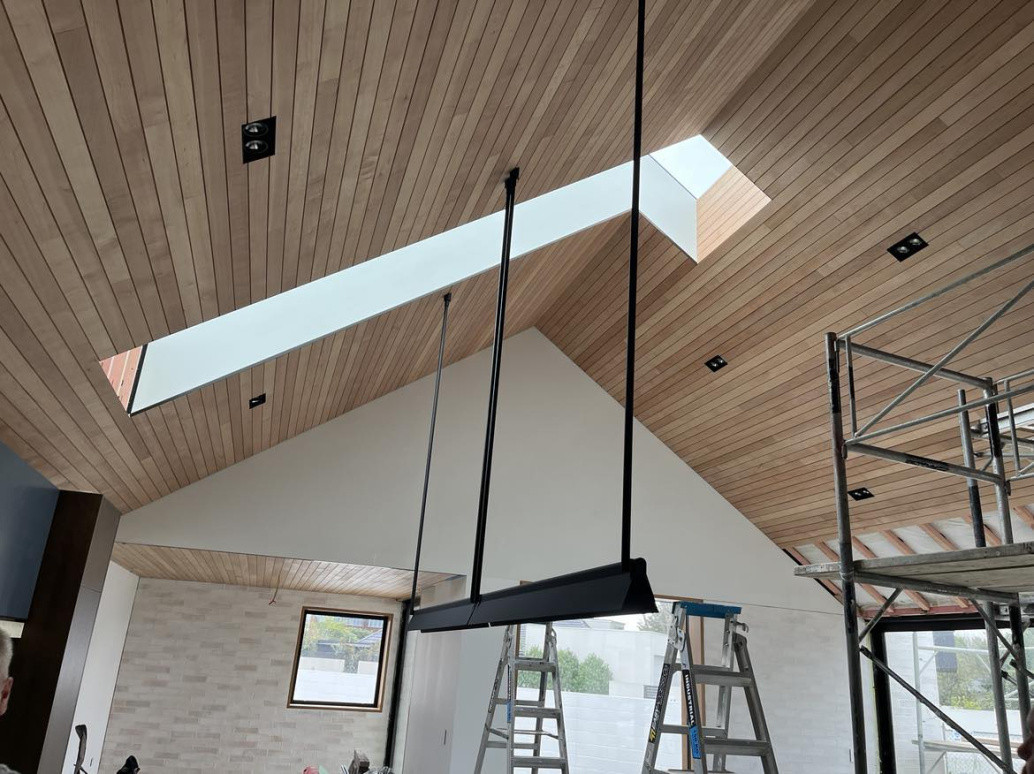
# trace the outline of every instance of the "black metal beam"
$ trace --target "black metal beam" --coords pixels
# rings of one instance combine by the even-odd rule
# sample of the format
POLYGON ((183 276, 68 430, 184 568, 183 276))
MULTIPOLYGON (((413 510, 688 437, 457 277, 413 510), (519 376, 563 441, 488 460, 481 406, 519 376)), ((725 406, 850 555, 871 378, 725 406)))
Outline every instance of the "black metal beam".
POLYGON ((392 766, 398 717, 400 709, 403 677, 405 664, 407 629, 406 623, 415 600, 411 599, 402 601, 401 618, 403 624, 400 629, 395 660, 391 699, 389 704, 388 721, 384 759, 385 766, 392 766))
POLYGON ((656 612, 656 603, 646 572, 646 561, 640 558, 630 560, 628 568, 618 563, 572 573, 485 594, 476 603, 465 599, 453 603, 418 609, 410 619, 410 628, 419 631, 444 631, 523 623, 538 623, 612 615, 656 612))
MULTIPOLYGON (((894 742, 893 711, 891 700, 889 678, 884 672, 874 669, 873 673, 877 736, 877 748, 880 774, 893 774, 897 771, 895 746, 894 742)), ((885 664, 887 657, 885 634, 881 627, 871 634, 871 643, 874 656, 885 664)))

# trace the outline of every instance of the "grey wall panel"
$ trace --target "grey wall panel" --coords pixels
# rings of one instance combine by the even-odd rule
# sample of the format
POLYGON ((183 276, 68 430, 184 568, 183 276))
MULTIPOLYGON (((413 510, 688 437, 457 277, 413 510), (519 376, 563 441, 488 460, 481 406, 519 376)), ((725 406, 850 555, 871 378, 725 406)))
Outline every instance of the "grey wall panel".
POLYGON ((23 620, 27 617, 58 494, 57 488, 8 448, 0 443, 0 618, 23 620))

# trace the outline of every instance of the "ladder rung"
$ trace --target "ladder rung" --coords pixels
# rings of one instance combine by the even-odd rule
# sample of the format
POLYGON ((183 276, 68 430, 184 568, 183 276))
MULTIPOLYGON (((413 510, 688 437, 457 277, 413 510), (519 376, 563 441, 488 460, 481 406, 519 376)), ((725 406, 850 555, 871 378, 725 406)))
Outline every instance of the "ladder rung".
POLYGON ((707 754, 714 754, 748 756, 761 757, 771 752, 771 744, 767 741, 743 739, 705 739, 706 750, 707 754))
POLYGON ((553 718, 555 719, 560 717, 560 711, 556 708, 536 706, 516 705, 513 710, 515 716, 538 718, 553 718))
POLYGON ((693 673, 695 681, 700 684, 723 686, 746 687, 752 684, 752 678, 750 674, 737 671, 726 667, 710 666, 701 665, 693 668, 693 673))
MULTIPOLYGON (((661 734, 678 734, 687 735, 690 731, 689 725, 671 724, 662 724, 661 729, 661 734)), ((727 734, 726 730, 715 727, 703 727, 703 734, 706 740, 713 738, 724 738, 727 734)))
MULTIPOLYGON (((532 750, 536 748, 536 743, 532 742, 514 742, 513 749, 521 749, 532 750)), ((507 742, 491 740, 486 743, 486 747, 491 748, 506 749, 508 746, 507 742)))
POLYGON ((555 672, 557 669, 557 665, 553 663, 541 660, 531 659, 519 659, 514 662, 515 669, 522 671, 555 672))
POLYGON ((564 769, 567 767, 567 760, 557 757, 531 756, 515 756, 513 760, 514 769, 531 769, 535 768, 564 769))

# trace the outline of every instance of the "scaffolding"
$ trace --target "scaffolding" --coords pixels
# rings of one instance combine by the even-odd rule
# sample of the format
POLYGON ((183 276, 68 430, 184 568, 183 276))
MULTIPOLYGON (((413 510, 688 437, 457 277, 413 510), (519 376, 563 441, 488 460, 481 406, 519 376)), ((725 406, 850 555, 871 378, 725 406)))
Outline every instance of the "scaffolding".
POLYGON ((1034 393, 1034 368, 997 379, 950 369, 946 367, 1034 289, 1034 280, 1028 272, 1011 297, 932 364, 857 342, 857 337, 929 302, 1034 254, 1034 245, 840 334, 827 333, 825 339, 839 552, 839 562, 798 567, 797 575, 819 579, 837 579, 841 581, 847 654, 855 772, 867 773, 862 658, 871 662, 876 673, 894 681, 1003 772, 1013 772, 1013 754, 1007 716, 1005 679, 1015 688, 1015 699, 1022 718, 1030 712, 1030 694, 1023 638, 1028 592, 1034 592, 1034 543, 1014 543, 1009 500, 1011 483, 1034 477, 1034 409, 1015 406, 1017 397, 1034 393), (981 742, 891 668, 864 644, 865 637, 905 590, 953 596, 970 600, 985 623, 988 663, 999 666, 992 678, 998 752, 981 742), (847 463, 848 455, 863 455, 966 479, 975 549, 855 561, 853 554, 847 463), (862 358, 919 373, 907 387, 869 417, 860 419, 854 367, 862 358), (956 417, 958 422, 962 464, 891 448, 895 441, 909 441, 908 430, 956 417), (954 386, 953 406, 887 425, 876 426, 926 384, 954 386), (993 487, 1001 523, 1002 546, 987 546, 979 488, 982 483, 993 487), (894 590, 861 631, 855 584, 869 584, 894 590), (841 376, 841 367, 846 367, 847 417, 845 430, 841 376), (1006 616, 1009 638, 999 628, 999 617, 1006 616), (982 418, 972 425, 971 413, 980 411, 982 418))

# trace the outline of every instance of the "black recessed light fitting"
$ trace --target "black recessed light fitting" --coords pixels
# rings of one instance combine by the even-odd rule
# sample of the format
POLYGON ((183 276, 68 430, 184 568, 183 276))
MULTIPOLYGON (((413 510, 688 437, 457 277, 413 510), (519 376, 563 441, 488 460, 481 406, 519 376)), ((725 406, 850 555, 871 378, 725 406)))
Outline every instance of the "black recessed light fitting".
POLYGON ((249 399, 248 403, 249 409, 253 409, 264 404, 266 401, 266 394, 262 393, 253 397, 249 399))
POLYGON ((271 156, 275 154, 276 122, 276 116, 243 124, 241 128, 243 162, 247 163, 271 156))
POLYGON ((888 248, 888 252, 892 255, 899 261, 902 261, 929 245, 918 233, 912 233, 888 248))
POLYGON ((848 491, 848 495, 853 499, 857 501, 873 498, 874 494, 865 487, 858 488, 848 491))
POLYGON ((704 363, 712 372, 716 372, 727 365, 727 361, 720 355, 716 355, 704 363))

